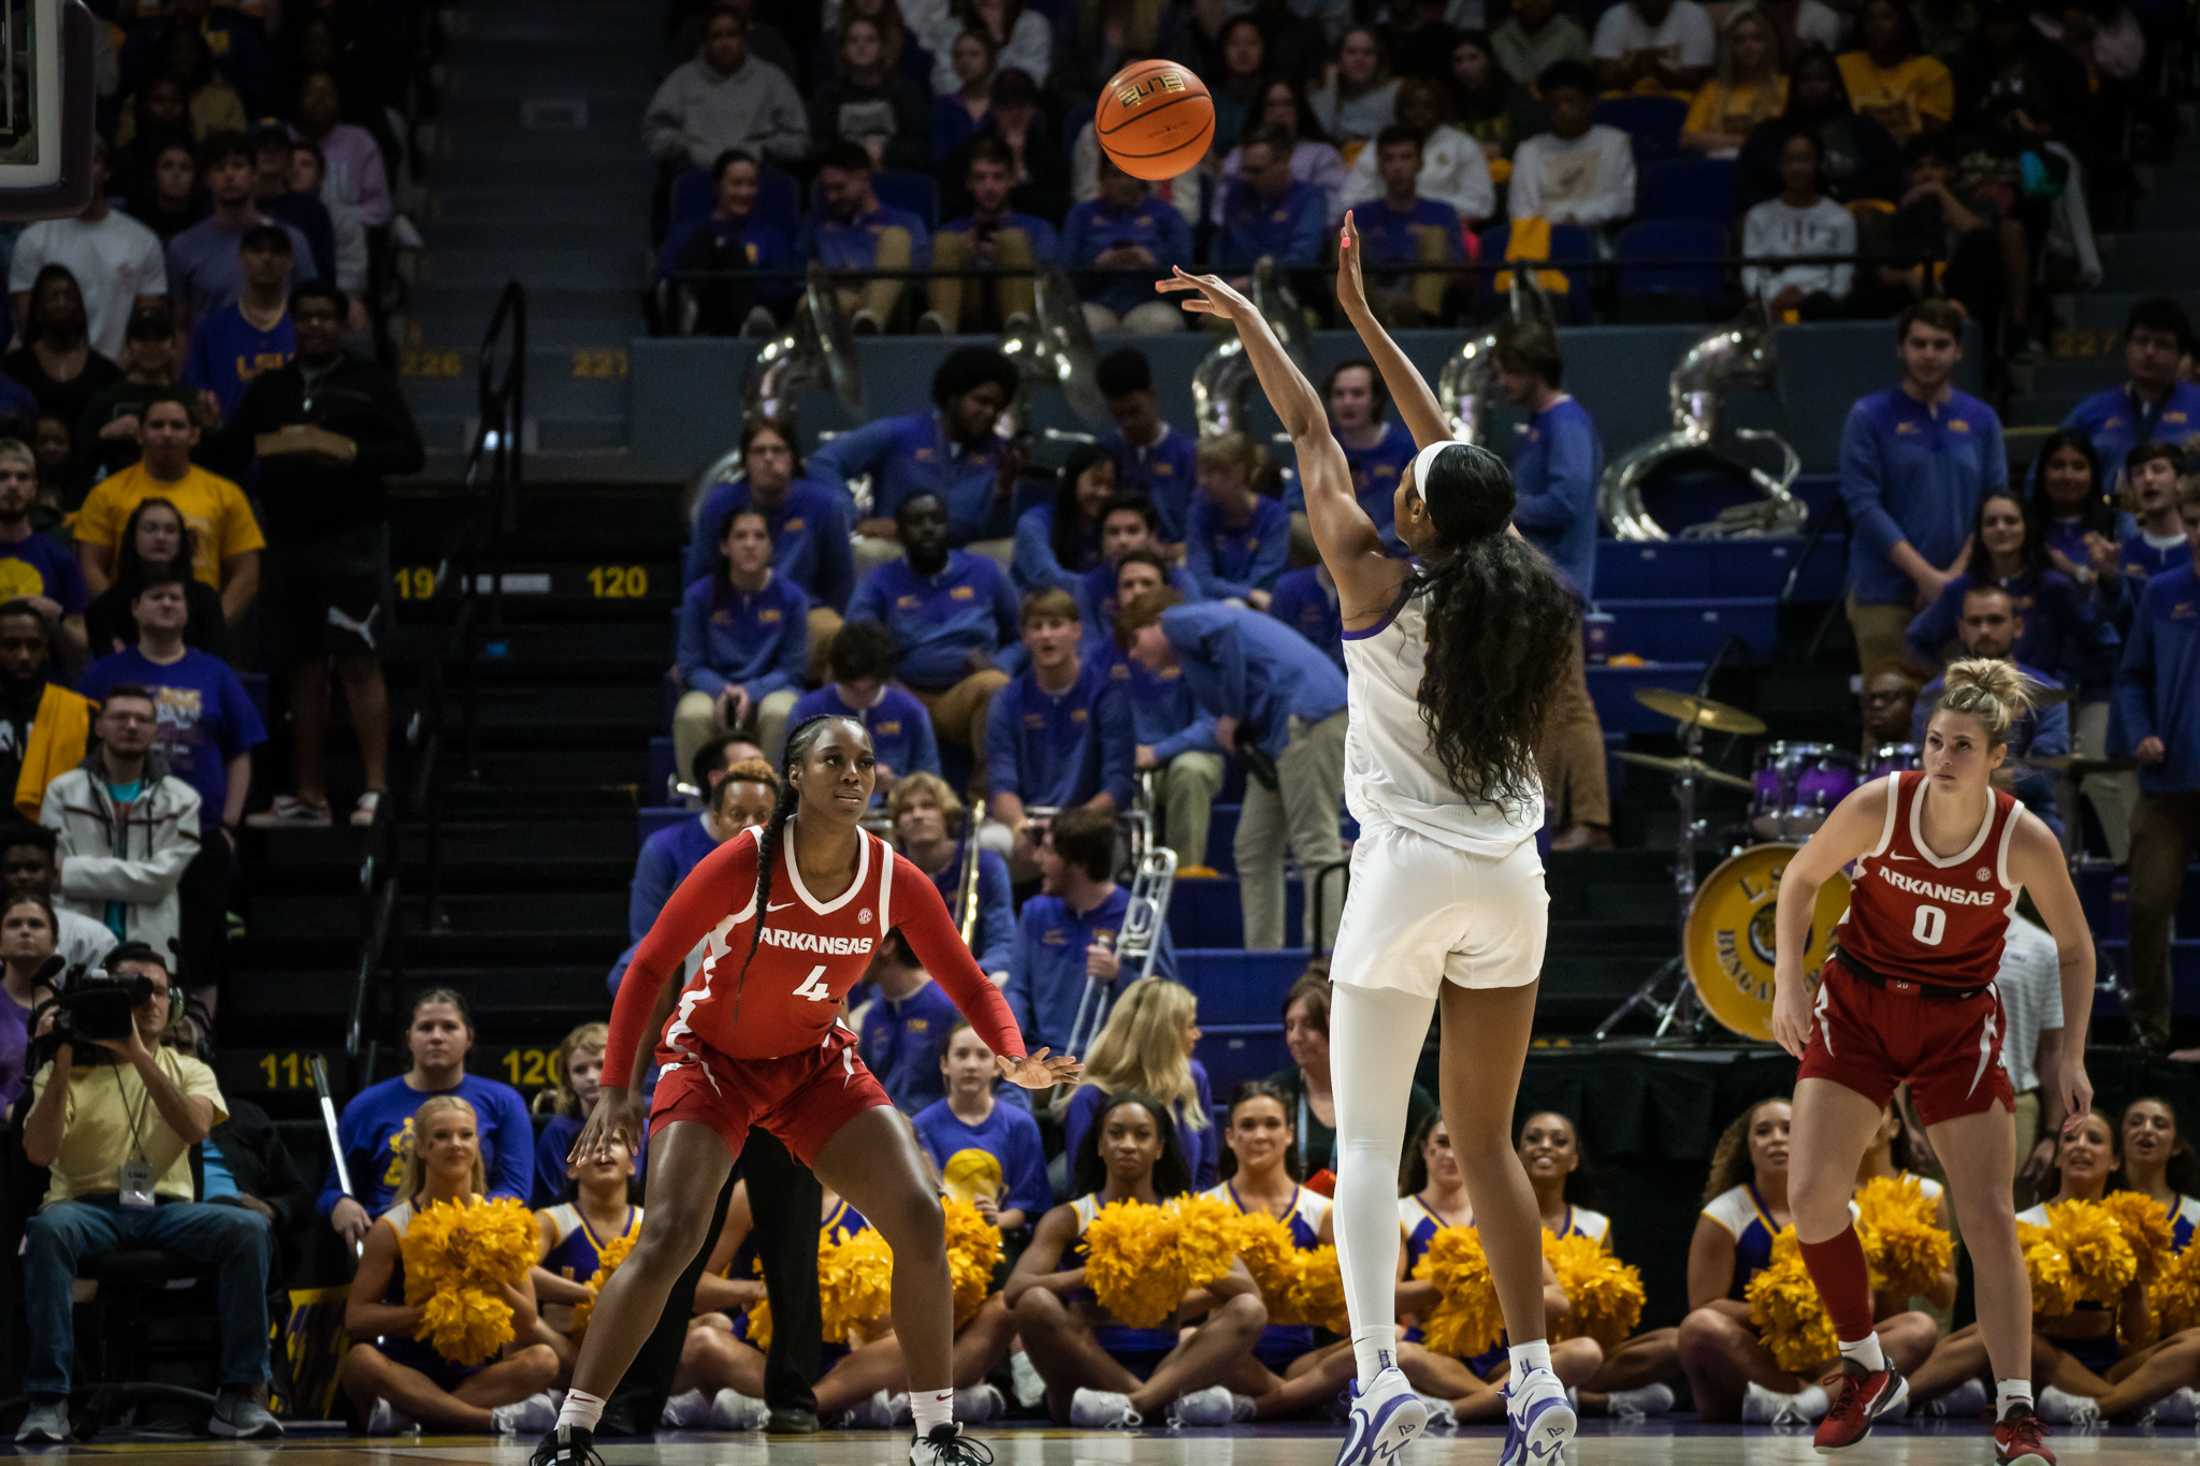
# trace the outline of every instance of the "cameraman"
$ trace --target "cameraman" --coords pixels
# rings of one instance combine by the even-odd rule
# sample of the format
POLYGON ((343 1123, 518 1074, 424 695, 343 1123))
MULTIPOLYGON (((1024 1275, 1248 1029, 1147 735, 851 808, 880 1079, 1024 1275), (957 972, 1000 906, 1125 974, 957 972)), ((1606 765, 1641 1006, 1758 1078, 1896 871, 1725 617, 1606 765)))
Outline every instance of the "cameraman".
POLYGON ((269 1319, 266 1295, 271 1257, 270 1220, 246 1208, 195 1204, 190 1151, 228 1117, 214 1074, 205 1064, 161 1043, 172 1012, 171 978, 161 957, 143 943, 128 943, 112 954, 105 977, 80 983, 73 997, 106 982, 143 983, 148 989, 131 1009, 132 1027, 124 1038, 60 1043, 34 1081, 34 1099, 23 1126, 24 1151, 32 1165, 52 1168, 45 1204, 27 1226, 23 1263, 30 1350, 24 1385, 32 1400, 17 1443, 65 1443, 69 1436, 67 1406, 74 1353, 72 1289, 82 1260, 123 1248, 165 1248, 215 1272, 222 1341, 219 1393, 209 1433, 234 1440, 279 1437, 283 1428, 255 1397, 268 1378, 269 1319))

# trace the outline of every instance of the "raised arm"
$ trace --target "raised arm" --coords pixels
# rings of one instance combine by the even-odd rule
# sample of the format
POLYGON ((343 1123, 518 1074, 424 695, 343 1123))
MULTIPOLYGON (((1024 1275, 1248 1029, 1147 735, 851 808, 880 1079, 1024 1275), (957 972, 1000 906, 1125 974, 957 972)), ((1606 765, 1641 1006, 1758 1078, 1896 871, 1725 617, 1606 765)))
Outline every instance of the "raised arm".
POLYGON ((1358 334, 1418 448, 1452 439, 1438 401, 1426 382, 1371 310, 1365 295, 1360 256, 1362 251, 1352 210, 1346 210, 1339 241, 1336 290, 1339 305, 1358 334))

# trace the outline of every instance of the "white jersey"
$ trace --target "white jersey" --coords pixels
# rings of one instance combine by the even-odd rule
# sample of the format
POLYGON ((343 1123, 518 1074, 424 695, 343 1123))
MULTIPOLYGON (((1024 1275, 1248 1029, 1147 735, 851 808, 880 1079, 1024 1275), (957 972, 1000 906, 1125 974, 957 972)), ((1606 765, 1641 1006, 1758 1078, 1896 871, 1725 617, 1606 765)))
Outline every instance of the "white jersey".
POLYGON ((1427 648, 1424 599, 1406 596, 1385 620, 1366 630, 1343 632, 1343 650, 1349 678, 1344 788, 1348 807, 1362 828, 1387 824, 1411 829, 1448 848, 1487 858, 1501 857, 1534 835, 1545 819, 1540 786, 1531 778, 1521 800, 1502 804, 1468 801, 1451 783, 1433 749, 1418 699, 1427 648))

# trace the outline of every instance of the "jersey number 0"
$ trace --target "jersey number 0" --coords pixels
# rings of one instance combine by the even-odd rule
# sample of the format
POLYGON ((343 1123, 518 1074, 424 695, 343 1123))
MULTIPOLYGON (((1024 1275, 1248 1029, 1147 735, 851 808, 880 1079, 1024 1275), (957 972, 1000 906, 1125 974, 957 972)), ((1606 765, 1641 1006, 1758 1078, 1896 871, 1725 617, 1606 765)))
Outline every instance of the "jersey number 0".
POLYGON ((821 979, 826 970, 826 964, 818 964, 812 968, 803 980, 794 990, 794 995, 815 1002, 829 1002, 833 1000, 830 989, 821 979))
POLYGON ((1944 909, 1931 905, 1921 905, 1916 908, 1912 937, 1925 946, 1936 947, 1940 945, 1946 930, 1946 913, 1944 909))

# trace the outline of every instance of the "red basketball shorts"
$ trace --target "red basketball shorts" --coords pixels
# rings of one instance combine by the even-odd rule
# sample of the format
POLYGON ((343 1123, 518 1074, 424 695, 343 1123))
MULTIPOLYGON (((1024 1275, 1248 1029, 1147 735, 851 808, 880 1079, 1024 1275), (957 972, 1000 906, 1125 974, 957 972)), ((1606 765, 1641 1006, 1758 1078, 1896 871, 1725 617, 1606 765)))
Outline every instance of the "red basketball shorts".
POLYGON ((650 1114, 650 1131, 677 1121, 696 1121, 717 1131, 737 1158, 752 1126, 760 1126, 779 1139, 803 1165, 810 1165, 820 1150, 845 1124, 866 1110, 892 1105, 887 1094, 856 1053, 857 1036, 837 1025, 819 1046, 796 1054, 770 1059, 733 1059, 706 1048, 659 1049, 661 1071, 650 1114))
POLYGON ((1854 976, 1837 958, 1826 963, 1814 1008, 1809 1041, 1799 1067, 1798 1078, 1831 1080, 1884 1107, 1898 1084, 1907 1081, 1921 1121, 1928 1125, 1982 1112, 1997 1104, 2013 1111, 2013 1091, 1999 1058, 2005 1018, 1997 990, 1993 987, 1957 1001, 1927 996, 1913 983, 1891 981, 1882 988, 1854 976))

